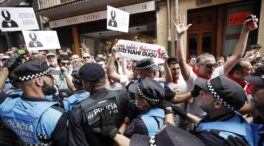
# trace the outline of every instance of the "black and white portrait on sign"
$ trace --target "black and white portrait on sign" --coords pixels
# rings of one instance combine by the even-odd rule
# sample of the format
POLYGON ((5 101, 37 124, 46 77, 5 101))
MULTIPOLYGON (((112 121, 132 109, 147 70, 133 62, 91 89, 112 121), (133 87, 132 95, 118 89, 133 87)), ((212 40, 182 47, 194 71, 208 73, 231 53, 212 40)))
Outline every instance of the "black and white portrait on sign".
POLYGON ((125 11, 109 6, 107 6, 107 19, 106 23, 107 29, 115 31, 125 32, 127 33, 129 29, 129 13, 125 11))
POLYGON ((29 42, 29 46, 30 48, 37 47, 43 47, 43 46, 41 42, 37 40, 37 36, 34 32, 30 32, 29 34, 29 38, 32 40, 29 42))
POLYGON ((116 14, 116 13, 113 9, 111 12, 111 18, 108 22, 108 25, 112 27, 117 27, 116 14))
POLYGON ((9 11, 5 10, 2 10, 1 14, 4 19, 2 22, 2 26, 3 28, 7 28, 18 27, 18 25, 15 21, 11 19, 11 15, 9 11))
POLYGON ((46 30, 44 31, 22 31, 22 33, 24 37, 25 43, 29 51, 34 50, 45 50, 56 49, 60 49, 60 43, 58 39, 57 32, 55 31, 50 31, 46 30))

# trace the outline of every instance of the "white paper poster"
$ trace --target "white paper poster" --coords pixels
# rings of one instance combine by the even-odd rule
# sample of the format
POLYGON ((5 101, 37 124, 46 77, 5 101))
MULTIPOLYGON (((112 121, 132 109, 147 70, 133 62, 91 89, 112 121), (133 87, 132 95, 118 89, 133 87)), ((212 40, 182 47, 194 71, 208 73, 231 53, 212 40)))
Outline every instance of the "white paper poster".
POLYGON ((56 31, 24 31, 22 32, 25 40, 26 45, 29 51, 30 50, 44 50, 55 49, 59 49, 61 48, 60 45, 58 38, 57 33, 56 31))
POLYGON ((107 29, 113 30, 115 31, 128 32, 129 28, 129 13, 113 7, 109 6, 107 6, 107 29))
POLYGON ((140 60, 146 58, 153 58, 156 63, 164 63, 165 52, 165 48, 163 46, 151 44, 144 43, 132 41, 124 40, 119 40, 117 44, 118 49, 117 50, 116 57, 121 57, 130 59, 135 60, 140 60))
POLYGON ((1 11, 0 20, 0 27, 1 31, 13 31, 30 30, 38 30, 39 28, 33 8, 29 8, 7 7, 0 7, 0 13, 1 11))

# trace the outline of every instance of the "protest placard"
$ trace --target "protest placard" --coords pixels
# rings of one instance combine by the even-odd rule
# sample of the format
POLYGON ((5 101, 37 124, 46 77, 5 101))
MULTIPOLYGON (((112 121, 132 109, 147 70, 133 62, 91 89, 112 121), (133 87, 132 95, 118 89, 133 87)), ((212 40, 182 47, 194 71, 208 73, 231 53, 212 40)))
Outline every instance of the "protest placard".
POLYGON ((124 32, 128 32, 129 28, 129 13, 113 7, 109 6, 107 6, 107 29, 118 31, 124 32))
POLYGON ((30 50, 43 50, 56 49, 60 49, 60 44, 58 39, 57 32, 55 31, 24 31, 22 32, 25 40, 26 45, 29 51, 30 50))
POLYGON ((0 7, 0 13, 1 11, 0 20, 1 23, 0 26, 1 31, 12 31, 31 30, 38 30, 39 28, 33 8, 26 8, 8 7, 0 7))
POLYGON ((117 44, 118 49, 117 50, 116 57, 121 57, 136 60, 140 60, 146 58, 153 58, 156 63, 164 63, 165 49, 163 46, 151 44, 144 43, 132 41, 126 40, 119 40, 117 44))

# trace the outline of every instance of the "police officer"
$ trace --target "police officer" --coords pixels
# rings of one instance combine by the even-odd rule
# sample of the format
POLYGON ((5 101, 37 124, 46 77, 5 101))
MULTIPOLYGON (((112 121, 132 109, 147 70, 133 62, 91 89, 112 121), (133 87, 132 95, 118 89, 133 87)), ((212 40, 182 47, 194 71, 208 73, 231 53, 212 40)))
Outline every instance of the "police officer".
MULTIPOLYGON (((4 100, 11 95, 7 95, 4 91, 3 93, 2 90, 5 86, 6 81, 8 77, 13 70, 17 65, 16 60, 16 58, 10 58, 5 61, 2 69, 0 72, 0 103, 4 102, 4 100)), ((17 136, 10 130, 5 127, 0 116, 0 145, 3 146, 10 146, 19 145, 17 136)), ((13 95, 15 95, 14 93, 13 95)))
MULTIPOLYGON (((19 145, 17 136, 12 131, 8 129, 4 126, 2 121, 0 117, 0 145, 3 146, 10 146, 19 145)), ((3 100, 8 96, 3 93, 0 93, 0 102, 1 104, 3 98, 3 100)))
POLYGON ((72 74, 72 81, 76 90, 76 92, 72 95, 67 98, 64 98, 63 101, 64 109, 66 112, 71 111, 73 106, 78 104, 79 103, 83 100, 89 97, 90 95, 91 94, 83 89, 82 81, 79 75, 79 71, 74 71, 72 74))
MULTIPOLYGON (((246 81, 247 81, 255 86, 252 87, 252 98, 253 112, 254 120, 252 124, 251 122, 252 131, 253 129, 254 142, 254 146, 264 146, 264 105, 264 67, 263 65, 258 68, 263 68, 262 69, 262 71, 256 76, 254 76, 246 77, 246 81)), ((257 68, 256 73, 258 72, 258 69, 257 68)))
POLYGON ((207 81, 203 79, 198 78, 195 84, 200 87, 203 91, 200 91, 201 97, 202 102, 201 107, 207 114, 207 116, 201 120, 196 129, 195 135, 199 137, 206 145, 210 146, 215 145, 215 146, 219 145, 225 145, 229 136, 232 136, 237 138, 246 140, 246 142, 252 146, 254 145, 253 141, 252 132, 250 126, 241 115, 234 111, 240 109, 244 105, 247 100, 247 97, 242 87, 238 84, 224 76, 220 76, 213 79, 207 81))
POLYGON ((45 100, 45 95, 50 95, 57 91, 53 86, 53 79, 50 73, 50 70, 46 62, 40 61, 30 61, 24 63, 20 65, 14 69, 14 73, 17 77, 19 86, 23 91, 23 96, 14 99, 10 98, 6 98, 1 100, 0 107, 0 115, 3 122, 3 125, 15 133, 19 138, 21 145, 45 145, 64 146, 68 144, 67 138, 68 134, 67 123, 67 115, 63 113, 63 110, 56 106, 57 102, 50 102, 45 100))
POLYGON ((163 107, 166 114, 165 119, 165 124, 161 130, 160 130, 154 135, 150 137, 146 135, 134 134, 130 139, 121 134, 120 135, 117 131, 116 133, 117 129, 113 123, 113 116, 108 111, 104 110, 100 113, 100 115, 102 126, 102 130, 105 135, 108 135, 112 137, 119 146, 204 146, 204 144, 199 139, 187 132, 180 129, 181 128, 173 127, 175 126, 174 117, 172 109, 167 108, 171 106, 167 106, 167 105, 163 107))
MULTIPOLYGON (((112 55, 109 59, 109 63, 107 69, 108 76, 110 77, 117 82, 121 83, 123 86, 127 86, 132 83, 136 83, 140 80, 138 79, 142 79, 146 77, 152 78, 154 79, 158 71, 160 71, 160 67, 157 65, 155 63, 153 59, 154 58, 147 58, 140 60, 134 64, 133 65, 133 76, 128 76, 119 74, 115 68, 114 61, 115 63, 115 54, 118 48, 117 44, 116 46, 115 44, 112 49, 112 55)), ((161 78, 155 78, 158 80, 162 80, 168 83, 172 81, 172 78, 170 70, 168 65, 166 62, 168 58, 168 56, 166 55, 164 55, 165 59, 164 67, 165 75, 165 79, 161 78)))
POLYGON ((80 146, 78 145, 87 146, 113 146, 113 141, 110 137, 101 135, 99 114, 104 108, 114 113, 116 126, 119 127, 124 119, 126 115, 127 109, 127 105, 130 99, 126 91, 110 91, 105 88, 106 80, 106 75, 104 70, 99 64, 93 63, 89 63, 82 66, 79 71, 79 75, 83 82, 84 89, 91 93, 90 97, 85 99, 79 104, 73 107, 72 111, 70 115, 70 126, 69 145, 74 146, 80 146))
POLYGON ((147 77, 142 80, 138 83, 131 84, 129 87, 129 91, 135 94, 135 97, 137 105, 143 112, 136 118, 135 118, 127 128, 124 134, 125 136, 130 137, 134 134, 139 134, 151 136, 155 135, 156 132, 163 126, 165 115, 164 110, 160 108, 164 98, 165 100, 165 95, 164 88, 156 81, 147 77))

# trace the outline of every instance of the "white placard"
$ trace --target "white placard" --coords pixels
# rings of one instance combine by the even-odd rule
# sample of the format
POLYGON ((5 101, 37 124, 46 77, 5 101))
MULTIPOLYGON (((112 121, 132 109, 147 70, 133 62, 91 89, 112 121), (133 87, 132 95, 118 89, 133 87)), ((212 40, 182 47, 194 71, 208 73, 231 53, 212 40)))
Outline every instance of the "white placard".
POLYGON ((58 38, 57 33, 56 31, 24 31, 22 32, 25 40, 26 45, 29 51, 30 50, 44 50, 55 49, 59 49, 61 48, 60 45, 58 38))
POLYGON ((113 30, 115 31, 128 32, 129 24, 129 13, 113 7, 109 6, 107 6, 107 29, 113 30))
POLYGON ((164 63, 165 52, 165 48, 163 46, 151 44, 144 43, 132 41, 124 40, 119 40, 117 44, 118 49, 117 50, 116 57, 121 57, 130 59, 135 60, 140 60, 146 58, 153 58, 156 63, 164 63))
POLYGON ((31 30, 38 30, 39 28, 33 8, 17 8, 7 7, 0 7, 0 13, 1 11, 0 20, 1 23, 0 26, 1 31, 12 31, 31 30))

